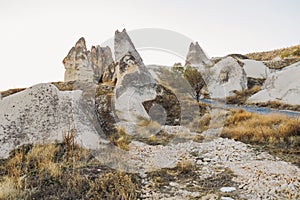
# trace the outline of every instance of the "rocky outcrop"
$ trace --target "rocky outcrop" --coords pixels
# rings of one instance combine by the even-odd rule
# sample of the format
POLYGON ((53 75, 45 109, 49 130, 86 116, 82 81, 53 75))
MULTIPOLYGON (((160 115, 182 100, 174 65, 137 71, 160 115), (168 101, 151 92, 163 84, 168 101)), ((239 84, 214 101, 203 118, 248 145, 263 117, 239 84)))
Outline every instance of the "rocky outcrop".
POLYGON ((173 125, 171 126, 180 125, 181 123, 181 106, 179 101, 174 93, 169 89, 159 84, 157 86, 157 95, 155 99, 148 101, 143 102, 143 104, 147 112, 151 117, 152 119, 157 121, 165 125, 173 125), (159 109, 162 105, 163 109, 159 109))
POLYGON ((144 67, 144 64, 141 57, 140 56, 126 31, 126 29, 123 29, 122 33, 117 30, 115 33, 114 43, 115 59, 116 61, 120 61, 125 55, 130 54, 131 54, 134 59, 135 59, 135 63, 141 67, 144 67))
POLYGON ((94 77, 96 82, 107 82, 112 81, 115 70, 115 66, 114 61, 112 57, 112 53, 110 48, 108 46, 106 47, 100 47, 99 44, 96 48, 94 45, 91 49, 91 54, 90 52, 89 60, 93 70, 94 70, 94 77))
POLYGON ((59 91, 53 84, 39 84, 18 93, 9 96, 0 101, 0 120, 1 124, 0 129, 0 157, 2 158, 7 157, 10 151, 24 144, 34 144, 58 141, 62 141, 62 136, 72 129, 76 130, 75 141, 80 145, 89 149, 96 149, 106 142, 100 135, 100 130, 96 126, 98 123, 93 116, 96 114, 87 104, 85 100, 83 100, 82 91, 78 90, 74 91, 59 91))
POLYGON ((266 79, 270 73, 270 71, 268 67, 261 61, 258 61, 246 59, 247 60, 241 60, 242 63, 244 63, 243 67, 245 71, 247 77, 261 79, 266 79))
POLYGON ((227 57, 222 59, 216 64, 210 68, 201 69, 200 71, 207 85, 209 93, 211 98, 218 98, 222 99, 232 95, 235 90, 239 91, 247 89, 247 79, 246 74, 243 68, 239 64, 237 60, 231 57, 227 57))
POLYGON ((93 82, 93 75, 94 73, 89 61, 89 53, 87 50, 85 40, 82 36, 77 42, 74 47, 70 50, 67 56, 63 59, 63 63, 66 69, 64 78, 65 82, 72 81, 93 82))
POLYGON ((137 122, 143 119, 149 120, 150 118, 142 104, 145 101, 153 100, 156 96, 156 83, 147 69, 129 37, 124 29, 122 32, 116 31, 115 36, 115 52, 116 60, 117 64, 116 71, 117 80, 115 88, 115 105, 116 113, 120 121, 137 122))
POLYGON ((198 67, 201 68, 207 66, 211 66, 214 64, 208 58, 198 43, 197 41, 194 45, 194 43, 191 43, 189 49, 186 59, 186 64, 184 65, 189 65, 194 67, 198 67))
POLYGON ((73 48, 69 51, 68 55, 64 58, 63 63, 66 69, 65 74, 65 79, 64 77, 65 82, 73 81, 92 82, 108 82, 112 80, 115 72, 115 65, 112 57, 112 53, 109 47, 92 46, 91 51, 87 51, 87 50, 84 38, 80 38, 73 48))
POLYGON ((273 101, 278 101, 282 103, 291 104, 300 104, 300 81, 299 77, 300 71, 300 61, 290 66, 283 69, 283 70, 272 73, 266 80, 263 86, 263 90, 255 94, 248 99, 248 102, 255 103, 273 101))

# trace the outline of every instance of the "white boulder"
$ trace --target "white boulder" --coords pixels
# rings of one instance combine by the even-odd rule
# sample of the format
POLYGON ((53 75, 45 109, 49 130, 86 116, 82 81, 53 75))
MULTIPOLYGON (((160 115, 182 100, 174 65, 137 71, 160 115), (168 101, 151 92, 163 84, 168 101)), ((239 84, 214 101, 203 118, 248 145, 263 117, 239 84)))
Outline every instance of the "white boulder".
POLYGON ((222 99, 227 97, 233 95, 233 91, 237 90, 238 91, 245 89, 247 89, 247 79, 246 74, 243 68, 239 64, 236 59, 231 57, 227 57, 222 59, 216 64, 212 67, 203 68, 200 71, 207 85, 209 93, 211 98, 222 99))
POLYGON ((95 149, 107 142, 101 138, 98 132, 93 125, 93 122, 87 117, 85 113, 87 110, 82 104, 82 91, 78 90, 74 91, 59 91, 53 84, 38 84, 23 91, 9 96, 0 101, 0 120, 1 124, 0 129, 0 158, 6 158, 9 154, 10 151, 24 144, 31 144, 53 142, 57 140, 61 142, 63 134, 68 132, 71 128, 76 130, 75 139, 76 142, 86 148, 91 149, 95 149))
POLYGON ((299 62, 287 67, 280 71, 273 72, 266 80, 263 86, 263 90, 255 94, 248 99, 248 102, 255 103, 261 102, 276 101, 283 103, 291 104, 296 105, 300 105, 300 81, 299 77, 300 71, 300 62, 299 62))
POLYGON ((245 71, 247 77, 254 78, 265 79, 269 76, 270 72, 269 68, 261 61, 259 61, 244 59, 246 60, 239 60, 244 63, 244 65, 243 67, 245 71))

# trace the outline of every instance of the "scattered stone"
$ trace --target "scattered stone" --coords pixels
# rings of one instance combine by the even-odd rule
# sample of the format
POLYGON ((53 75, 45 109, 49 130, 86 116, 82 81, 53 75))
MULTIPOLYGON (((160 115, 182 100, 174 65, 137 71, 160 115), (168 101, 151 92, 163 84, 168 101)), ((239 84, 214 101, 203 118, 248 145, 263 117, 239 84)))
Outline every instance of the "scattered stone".
POLYGON ((221 197, 221 200, 235 200, 233 198, 229 197, 221 197))
POLYGON ((220 188, 220 191, 225 193, 229 193, 234 191, 237 189, 234 187, 224 187, 220 188))

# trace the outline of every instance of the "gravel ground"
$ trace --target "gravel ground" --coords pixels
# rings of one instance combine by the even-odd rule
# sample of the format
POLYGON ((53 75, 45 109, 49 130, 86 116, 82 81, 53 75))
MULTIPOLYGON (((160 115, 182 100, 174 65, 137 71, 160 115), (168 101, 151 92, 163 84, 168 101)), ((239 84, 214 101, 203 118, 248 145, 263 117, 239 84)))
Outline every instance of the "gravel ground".
MULTIPOLYGON (((300 199, 300 169, 292 164, 283 161, 265 152, 256 149, 249 145, 234 140, 216 137, 213 140, 211 137, 203 143, 194 142, 190 141, 176 144, 174 143, 164 146, 159 145, 153 146, 138 142, 131 143, 131 147, 129 152, 130 158, 127 162, 136 167, 143 178, 143 195, 142 199, 239 199, 300 199), (156 181, 148 174, 154 171, 158 171, 163 168, 174 168, 181 160, 187 160, 192 163, 194 167, 190 173, 185 175, 185 179, 176 173, 173 178, 168 176, 167 182, 160 180, 161 183, 159 187, 155 187, 156 181), (215 182, 216 178, 224 176, 228 171, 231 173, 228 181, 223 183, 215 182), (217 184, 206 187, 207 191, 203 190, 205 184, 217 184)), ((157 176, 156 179, 163 179, 162 174, 161 177, 157 176)))

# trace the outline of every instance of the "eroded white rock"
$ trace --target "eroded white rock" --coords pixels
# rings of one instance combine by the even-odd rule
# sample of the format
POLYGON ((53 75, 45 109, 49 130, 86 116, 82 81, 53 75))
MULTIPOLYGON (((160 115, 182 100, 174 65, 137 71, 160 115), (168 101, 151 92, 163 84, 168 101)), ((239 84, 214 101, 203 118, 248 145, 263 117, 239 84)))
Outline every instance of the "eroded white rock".
POLYGON ((0 101, 0 120, 1 124, 0 129, 0 158, 4 158, 8 156, 10 151, 24 144, 36 144, 59 141, 62 141, 62 135, 67 133, 71 129, 76 129, 75 141, 80 145, 89 149, 95 149, 101 147, 106 141, 100 137, 98 132, 93 125, 94 122, 89 119, 85 113, 87 111, 82 104, 82 91, 78 90, 72 91, 67 91, 63 92, 58 90, 53 84, 38 84, 23 91, 9 96, 0 101))
POLYGON ((222 99, 227 97, 233 95, 233 91, 237 90, 238 91, 245 89, 247 89, 247 79, 246 74, 244 70, 234 58, 230 57, 226 57, 221 60, 216 64, 213 67, 201 69, 200 71, 207 85, 209 93, 211 98, 218 98, 222 99))
POLYGON ((116 113, 120 121, 124 121, 131 122, 135 123, 141 120, 149 120, 150 118, 142 104, 144 101, 153 100, 156 96, 156 82, 153 78, 150 73, 147 69, 126 32, 125 28, 122 32, 116 31, 115 38, 115 52, 116 60, 118 64, 116 68, 117 82, 115 88, 115 105, 116 113))
POLYGON ((263 86, 263 90, 255 94, 248 99, 248 102, 255 103, 259 102, 278 101, 284 103, 291 104, 300 105, 300 81, 299 77, 300 71, 300 62, 299 62, 287 67, 280 71, 274 72, 267 78, 263 86))
POLYGON ((247 77, 256 78, 265 79, 269 76, 270 72, 269 68, 261 61, 258 61, 245 59, 240 61, 244 63, 243 69, 244 67, 245 72, 247 77))

